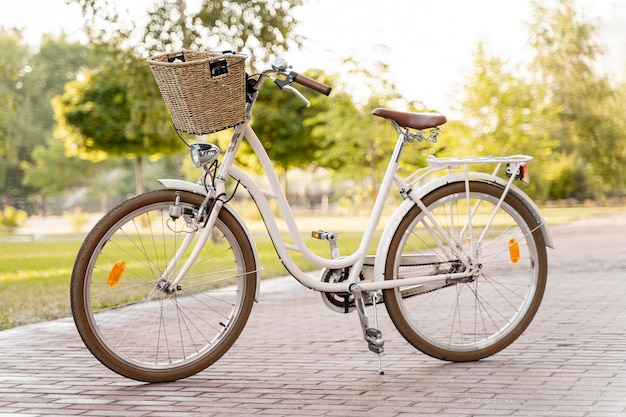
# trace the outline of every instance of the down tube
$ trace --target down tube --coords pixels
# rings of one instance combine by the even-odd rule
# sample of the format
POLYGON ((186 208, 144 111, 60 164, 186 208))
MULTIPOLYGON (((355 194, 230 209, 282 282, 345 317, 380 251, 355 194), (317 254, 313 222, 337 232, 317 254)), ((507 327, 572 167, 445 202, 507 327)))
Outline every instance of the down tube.
MULTIPOLYGON (((278 234, 271 239, 275 242, 276 250, 285 266, 294 277, 303 285, 313 290, 325 292, 349 292, 350 282, 338 283, 325 283, 317 280, 310 277, 300 270, 291 258, 281 237, 268 205, 262 191, 257 187, 253 180, 237 167, 233 166, 230 172, 233 177, 241 181, 241 184, 247 189, 259 208, 266 224, 268 231, 272 230, 278 234)), ((440 276, 424 276, 422 277, 407 278, 402 280, 389 280, 358 284, 363 290, 368 291, 397 287, 401 285, 418 285, 437 282, 443 278, 440 276)), ((358 255, 354 254, 347 258, 343 258, 335 260, 330 260, 323 258, 319 258, 325 261, 329 268, 336 269, 353 265, 352 261, 358 255)), ((444 279, 467 277, 468 273, 458 273, 445 275, 444 279)))
POLYGON ((252 128, 245 126, 244 135, 253 149, 263 168, 270 185, 272 192, 262 191, 246 173, 233 165, 230 169, 230 174, 240 181, 246 188, 256 203, 275 246, 277 253, 290 273, 304 285, 315 290, 332 292, 337 291, 345 291, 345 286, 355 281, 361 268, 382 212, 386 197, 392 185, 398 161, 404 145, 403 141, 399 140, 389 165, 368 225, 361 244, 358 250, 349 256, 337 259, 329 259, 320 257, 310 251, 302 239, 299 230, 274 170, 270 159, 252 128), (350 280, 342 284, 334 284, 322 283, 307 276, 295 263, 291 257, 281 235, 266 198, 276 198, 291 236, 296 246, 295 250, 299 251, 307 259, 320 267, 332 269, 338 269, 354 265, 350 280))
POLYGON ((245 187, 255 202, 258 208, 275 247, 277 253, 286 268, 302 285, 318 291, 341 292, 346 290, 347 283, 339 284, 324 283, 310 277, 300 269, 291 257, 289 250, 282 237, 280 230, 268 204, 268 198, 276 198, 288 230, 289 235, 295 244, 295 249, 299 252, 308 260, 321 268, 338 269, 352 266, 360 258, 366 256, 358 252, 339 259, 330 259, 318 256, 309 249, 303 240, 292 212, 280 185, 271 161, 256 134, 250 126, 246 126, 243 133, 259 160, 271 188, 271 192, 260 189, 256 183, 242 170, 234 165, 230 167, 229 173, 245 187))
MULTIPOLYGON (((346 292, 348 284, 340 283, 335 284, 325 283, 310 277, 300 269, 290 256, 289 251, 281 235, 277 224, 271 212, 265 196, 267 192, 262 191, 248 175, 236 166, 232 166, 230 170, 230 174, 245 187, 256 204, 259 210, 277 253, 282 262, 289 272, 295 278, 303 285, 309 288, 317 291, 332 292, 346 292)), ((349 257, 333 260, 319 257, 311 252, 309 259, 321 268, 338 269, 351 266, 358 257, 358 254, 353 254, 349 257)), ((298 248, 299 252, 305 253, 298 248)), ((303 250, 308 250, 305 246, 303 250)))

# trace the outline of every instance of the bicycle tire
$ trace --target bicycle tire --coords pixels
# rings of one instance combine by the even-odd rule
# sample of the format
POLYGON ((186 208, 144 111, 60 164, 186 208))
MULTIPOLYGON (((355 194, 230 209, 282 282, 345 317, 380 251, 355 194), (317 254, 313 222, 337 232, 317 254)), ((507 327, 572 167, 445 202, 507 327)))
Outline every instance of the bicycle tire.
MULTIPOLYGON (((105 366, 125 377, 146 382, 160 382, 173 381, 196 374, 214 363, 233 345, 246 324, 255 298, 257 267, 252 244, 238 220, 226 209, 221 209, 212 234, 197 259, 175 291, 169 292, 159 289, 158 282, 166 267, 189 231, 184 228, 190 216, 204 216, 198 212, 204 196, 183 191, 157 190, 128 199, 113 209, 96 224, 81 246, 72 273, 70 293, 72 313, 78 331, 87 348, 105 366), (169 209, 177 199, 183 215, 175 219, 170 217, 169 209)), ((179 261, 169 277, 174 277, 183 262, 179 261)))
MULTIPOLYGON (((536 219, 519 197, 509 192, 498 209, 497 205, 504 188, 493 184, 477 181, 469 181, 470 197, 468 201, 464 182, 446 184, 431 192, 421 200, 444 229, 446 234, 463 252, 464 256, 482 265, 479 275, 464 282, 450 280, 436 286, 426 287, 401 287, 384 291, 384 300, 391 320, 404 338, 422 352, 432 357, 453 362, 474 361, 493 355, 513 343, 530 324, 540 305, 547 281, 547 258, 545 242, 536 219), (494 209, 497 213, 491 228, 479 244, 479 239, 494 209), (468 218, 473 226, 471 240, 469 233, 468 218)), ((459 272, 462 268, 449 249, 437 247, 436 240, 442 241, 442 236, 435 231, 435 239, 425 229, 430 223, 416 204, 407 212, 394 233, 386 260, 385 279, 398 279, 399 275, 429 275, 459 272)))

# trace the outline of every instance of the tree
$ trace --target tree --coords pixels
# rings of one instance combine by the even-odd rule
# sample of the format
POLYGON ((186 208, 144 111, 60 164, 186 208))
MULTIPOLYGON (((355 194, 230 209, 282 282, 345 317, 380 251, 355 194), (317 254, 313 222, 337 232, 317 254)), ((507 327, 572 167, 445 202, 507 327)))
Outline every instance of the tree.
POLYGON ((349 78, 353 81, 357 80, 369 95, 363 99, 365 103, 355 103, 354 98, 347 93, 345 86, 341 86, 337 77, 330 107, 306 122, 311 126, 313 137, 320 148, 317 152, 317 160, 320 166, 327 167, 338 171, 338 178, 357 182, 348 186, 356 192, 352 197, 352 203, 361 206, 363 202, 368 206, 375 200, 378 180, 383 175, 385 167, 381 167, 379 163, 387 161, 393 149, 396 136, 393 129, 388 121, 375 117, 370 114, 374 107, 383 107, 400 97, 393 83, 388 82, 386 77, 387 67, 379 61, 373 71, 362 68, 353 58, 347 58, 344 63, 349 70, 349 78))
MULTIPOLYGON (((546 89, 545 102, 550 109, 550 136, 560 141, 556 159, 568 160, 573 154, 577 163, 577 169, 565 171, 563 175, 579 175, 589 171, 586 182, 590 187, 563 195, 552 195, 559 198, 570 197, 582 198, 598 196, 616 189, 623 189, 626 182, 626 159, 621 151, 626 145, 622 119, 625 107, 608 81, 595 72, 593 65, 601 50, 595 40, 596 24, 586 20, 575 8, 572 0, 557 0, 551 4, 535 1, 533 5, 533 21, 530 25, 531 43, 536 52, 533 64, 537 82, 546 89), (603 186, 599 189, 593 186, 598 184, 598 178, 603 186)), ((561 181, 572 182, 565 177, 561 181)), ((566 186, 558 189, 570 190, 566 186)))
POLYGON ((535 58, 527 67, 515 66, 489 54, 483 44, 479 44, 474 55, 473 71, 467 76, 460 106, 463 120, 450 122, 445 130, 445 141, 452 133, 453 150, 444 150, 445 155, 474 154, 495 155, 521 153, 532 155, 536 159, 530 164, 531 182, 529 192, 538 199, 587 198, 601 198, 610 193, 623 193, 626 168, 624 147, 626 139, 623 120, 624 106, 623 95, 595 72, 593 65, 600 51, 594 40, 595 25, 583 18, 576 10, 571 0, 556 0, 552 2, 533 2, 533 20, 529 25, 531 45, 535 51, 535 58))
POLYGON ((67 158, 64 153, 63 143, 50 137, 46 144, 36 146, 32 153, 33 162, 22 161, 22 167, 25 173, 23 180, 25 184, 34 187, 42 196, 55 196, 62 195, 69 190, 90 185, 96 176, 96 165, 90 161, 77 158, 67 158))
POLYGON ((183 144, 175 139, 167 111, 149 71, 143 63, 131 57, 125 61, 118 56, 112 65, 103 66, 97 72, 85 71, 82 78, 67 84, 63 95, 56 97, 53 101, 56 117, 59 124, 56 135, 65 141, 66 151, 83 158, 98 160, 104 159, 108 154, 130 157, 136 160, 136 193, 143 193, 142 157, 173 153, 181 150, 183 144))
POLYGON ((87 22, 86 29, 91 40, 108 43, 114 40, 120 47, 127 48, 131 39, 138 36, 143 40, 137 45, 133 45, 144 57, 155 52, 169 52, 189 47, 204 50, 215 50, 232 49, 250 54, 252 64, 257 60, 266 61, 270 55, 279 55, 293 45, 297 47, 300 43, 300 37, 292 33, 297 23, 292 14, 293 9, 301 5, 303 0, 236 0, 225 2, 209 0, 203 0, 198 13, 188 13, 185 0, 158 0, 153 3, 148 14, 148 23, 144 26, 130 21, 126 18, 127 14, 116 4, 110 0, 67 0, 80 5, 87 22))
POLYGON ((200 12, 194 16, 187 16, 184 0, 162 0, 155 2, 149 14, 148 24, 135 31, 118 8, 111 7, 107 0, 75 0, 82 8, 87 22, 86 29, 104 62, 82 81, 78 81, 67 88, 63 98, 56 100, 57 116, 62 128, 57 132, 66 143, 66 148, 73 149, 84 157, 88 154, 101 158, 108 154, 132 154, 136 159, 137 192, 142 192, 141 167, 142 157, 178 151, 181 145, 172 134, 171 121, 144 59, 152 53, 170 51, 193 45, 206 47, 217 39, 230 42, 236 46, 243 46, 242 41, 256 49, 271 46, 272 52, 287 45, 286 36, 295 24, 289 13, 289 6, 301 4, 299 0, 281 1, 233 1, 218 5, 206 0, 200 12), (134 36, 139 31, 142 41, 133 44, 134 36))
POLYGON ((76 157, 66 157, 64 143, 53 137, 49 137, 44 145, 39 145, 34 148, 32 154, 32 162, 22 161, 21 166, 24 172, 23 183, 37 190, 39 197, 37 207, 40 214, 45 216, 48 212, 48 197, 65 197, 67 203, 80 204, 82 199, 100 200, 100 208, 103 212, 108 210, 108 204, 119 200, 134 192, 133 177, 130 173, 128 160, 120 157, 114 158, 110 157, 97 163, 76 157))
POLYGON ((0 115, 0 192, 5 198, 21 194, 19 183, 20 174, 18 165, 23 149, 21 145, 23 137, 22 128, 29 126, 22 123, 19 110, 23 103, 23 96, 20 91, 23 85, 21 79, 27 67, 27 63, 31 53, 27 46, 22 43, 21 34, 18 30, 6 30, 0 26, 0 47, 3 52, 0 58, 0 99, 4 105, 0 115))
MULTIPOLYGON (((0 88, 3 92, 3 103, 7 103, 0 117, 8 122, 0 124, 5 126, 8 139, 0 166, 0 193, 8 199, 15 198, 22 200, 39 191, 35 185, 22 181, 31 165, 33 149, 46 145, 48 139, 52 137, 52 131, 54 122, 50 101, 51 97, 61 92, 66 81, 74 78, 81 67, 88 64, 89 58, 88 48, 77 43, 69 42, 63 34, 57 37, 44 36, 38 50, 34 52, 21 43, 21 34, 17 31, 11 31, 12 41, 16 49, 7 44, 3 44, 3 50, 8 53, 2 57, 10 57, 10 65, 0 64, 5 70, 1 75, 0 88)), ((0 44, 8 40, 2 30, 0 44)))
MULTIPOLYGON (((287 192, 287 170, 294 168, 305 168, 315 162, 315 156, 324 146, 312 136, 312 121, 315 115, 325 112, 331 104, 331 99, 318 93, 308 92, 306 88, 294 86, 310 99, 311 106, 307 108, 304 102, 294 94, 279 89, 268 81, 261 92, 254 108, 252 124, 274 164, 282 176, 284 191, 287 192)), ((322 82, 330 82, 327 75, 318 70, 311 70, 305 74, 322 82)))
POLYGON ((76 42, 69 41, 64 34, 53 36, 43 34, 38 50, 28 62, 28 70, 22 78, 23 86, 22 90, 23 94, 32 104, 32 119, 45 134, 37 132, 37 139, 33 143, 42 144, 46 141, 41 139, 43 135, 49 137, 55 123, 51 102, 53 97, 63 92, 64 87, 67 82, 74 80, 83 69, 94 66, 97 62, 90 47, 76 42))
MULTIPOLYGON (((533 179, 530 190, 536 196, 546 196, 548 192, 545 169, 553 147, 557 144, 549 137, 544 120, 551 109, 543 107, 544 87, 513 73, 512 69, 507 68, 508 63, 488 53, 483 43, 479 43, 474 53, 473 69, 466 79, 463 97, 460 103, 461 122, 451 122, 442 136, 445 143, 451 145, 441 153, 446 156, 491 155, 496 156, 518 154, 532 155, 535 159, 530 166, 533 179)), ((494 166, 487 166, 485 170, 492 170, 494 166)))

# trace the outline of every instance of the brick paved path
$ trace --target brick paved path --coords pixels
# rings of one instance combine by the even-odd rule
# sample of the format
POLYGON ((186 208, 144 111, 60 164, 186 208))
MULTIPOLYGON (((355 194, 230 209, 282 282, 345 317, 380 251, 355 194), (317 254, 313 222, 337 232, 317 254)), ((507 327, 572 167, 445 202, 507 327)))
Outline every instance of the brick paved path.
POLYGON ((283 279, 262 283, 262 295, 241 338, 226 356, 208 370, 186 380, 167 384, 142 384, 114 375, 92 358, 78 337, 70 318, 0 332, 0 416, 15 415, 164 416, 209 415, 394 416, 626 416, 626 214, 555 227, 551 228, 557 249, 550 252, 550 274, 546 296, 535 321, 516 343, 493 357, 474 363, 452 364, 431 359, 411 348, 398 334, 382 308, 380 326, 386 339, 383 361, 385 376, 375 374, 375 356, 369 353, 361 337, 356 314, 338 315, 322 305, 318 294, 295 286, 283 279))

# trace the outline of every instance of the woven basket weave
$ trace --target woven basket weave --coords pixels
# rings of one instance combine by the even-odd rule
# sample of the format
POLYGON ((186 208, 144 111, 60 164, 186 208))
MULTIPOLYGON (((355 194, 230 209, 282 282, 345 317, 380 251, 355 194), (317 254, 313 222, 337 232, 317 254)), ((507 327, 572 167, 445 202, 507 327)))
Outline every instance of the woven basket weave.
POLYGON ((246 93, 245 54, 205 52, 185 50, 176 53, 156 55, 147 60, 163 98, 170 113, 176 129, 198 135, 212 133, 235 126, 245 121, 246 93))

